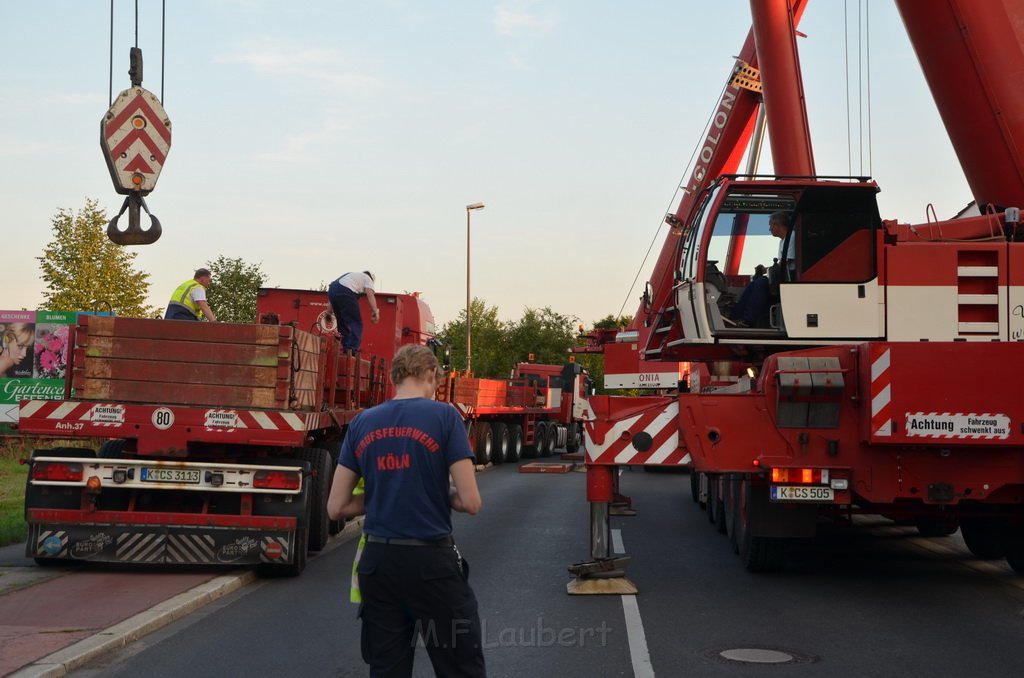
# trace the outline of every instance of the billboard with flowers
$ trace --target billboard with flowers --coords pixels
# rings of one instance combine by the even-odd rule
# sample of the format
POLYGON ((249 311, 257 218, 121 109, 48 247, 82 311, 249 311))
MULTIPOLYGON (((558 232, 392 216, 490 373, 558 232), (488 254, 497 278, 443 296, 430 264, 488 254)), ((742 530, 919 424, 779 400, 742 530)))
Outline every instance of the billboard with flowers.
POLYGON ((27 311, 0 311, 0 433, 11 433, 11 425, 17 423, 19 402, 24 399, 58 399, 63 397, 67 362, 69 326, 75 323, 79 314, 74 312, 27 311))

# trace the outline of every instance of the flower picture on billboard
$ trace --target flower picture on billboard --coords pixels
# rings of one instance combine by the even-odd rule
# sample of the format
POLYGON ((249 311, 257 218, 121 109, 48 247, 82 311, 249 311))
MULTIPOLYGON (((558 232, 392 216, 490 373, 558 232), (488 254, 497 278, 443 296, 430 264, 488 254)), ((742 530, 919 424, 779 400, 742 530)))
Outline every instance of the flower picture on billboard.
POLYGON ((12 425, 17 424, 20 401, 31 399, 58 399, 63 397, 69 347, 68 342, 70 327, 77 319, 77 312, 24 311, 0 311, 0 433, 13 432, 12 425))

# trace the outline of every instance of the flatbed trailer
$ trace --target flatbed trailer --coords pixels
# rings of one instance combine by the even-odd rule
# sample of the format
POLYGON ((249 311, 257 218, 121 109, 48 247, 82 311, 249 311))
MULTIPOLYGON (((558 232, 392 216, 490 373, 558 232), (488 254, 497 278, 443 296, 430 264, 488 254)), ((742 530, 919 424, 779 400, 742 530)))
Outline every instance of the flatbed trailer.
POLYGON ((577 363, 571 362, 563 366, 528 363, 516 364, 510 379, 485 379, 449 373, 438 388, 437 400, 451 402, 462 415, 479 465, 517 462, 522 457, 547 457, 563 447, 568 453, 576 453, 581 447, 584 422, 592 418, 588 398, 592 390, 589 374, 577 363))
POLYGON ((64 438, 106 439, 97 450, 66 448, 34 450, 29 461, 25 513, 30 531, 25 553, 44 565, 74 560, 166 564, 255 564, 263 574, 297 575, 305 565, 307 550, 320 550, 340 524, 328 521, 325 502, 346 426, 360 411, 384 400, 387 387, 387 360, 384 356, 344 355, 335 339, 284 324, 231 324, 84 316, 72 333, 64 401, 25 400, 20 406, 21 433, 64 438))

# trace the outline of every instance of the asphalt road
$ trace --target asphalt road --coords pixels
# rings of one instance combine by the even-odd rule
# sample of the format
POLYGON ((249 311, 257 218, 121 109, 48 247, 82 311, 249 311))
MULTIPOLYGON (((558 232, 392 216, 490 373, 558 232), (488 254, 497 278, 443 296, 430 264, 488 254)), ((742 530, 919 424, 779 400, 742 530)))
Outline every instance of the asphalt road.
MULTIPOLYGON (((589 536, 583 474, 519 474, 514 467, 499 467, 478 475, 485 504, 479 516, 456 515, 456 537, 471 566, 471 579, 480 602, 489 676, 812 676, 816 677, 927 676, 1020 676, 1024 663, 1024 581, 1003 565, 980 564, 967 554, 958 538, 922 539, 912 530, 876 520, 841 530, 825 529, 818 539, 796 548, 789 568, 781 574, 749 574, 690 499, 687 475, 626 471, 620 488, 632 496, 638 517, 613 519, 613 526, 633 561, 628 574, 641 590, 637 597, 566 595, 567 564, 587 558, 589 536), (785 664, 734 662, 726 656, 762 660, 790 659, 785 664)), ((313 559, 297 580, 262 580, 70 675, 79 676, 226 676, 243 675, 366 676, 359 654, 359 628, 355 606, 347 602, 347 579, 356 543, 348 541, 313 559)), ((416 676, 433 675, 424 651, 418 651, 416 676)))

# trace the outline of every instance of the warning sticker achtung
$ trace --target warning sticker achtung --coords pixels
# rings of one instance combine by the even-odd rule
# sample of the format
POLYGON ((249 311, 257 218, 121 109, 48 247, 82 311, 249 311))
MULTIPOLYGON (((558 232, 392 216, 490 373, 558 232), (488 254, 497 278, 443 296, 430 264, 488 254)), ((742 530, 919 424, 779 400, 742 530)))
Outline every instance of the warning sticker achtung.
POLYGON ((907 413, 905 430, 908 437, 952 438, 971 439, 1004 439, 1010 436, 1010 418, 1004 414, 982 413, 919 413, 907 413))

